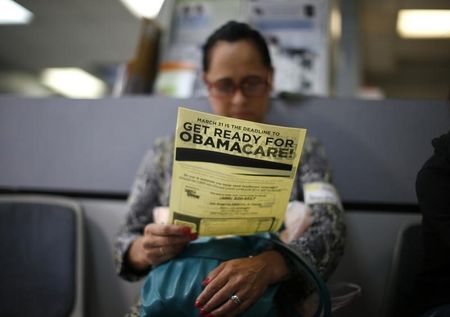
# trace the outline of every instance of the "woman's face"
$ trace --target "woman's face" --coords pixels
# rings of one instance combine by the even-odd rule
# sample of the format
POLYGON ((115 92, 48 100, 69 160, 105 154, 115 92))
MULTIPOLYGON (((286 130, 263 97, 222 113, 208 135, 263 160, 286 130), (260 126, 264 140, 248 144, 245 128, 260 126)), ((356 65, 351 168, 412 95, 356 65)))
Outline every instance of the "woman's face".
POLYGON ((272 72, 263 64, 261 55, 254 45, 250 42, 246 40, 242 40, 235 42, 219 41, 211 48, 209 59, 209 71, 203 75, 205 82, 208 87, 209 97, 213 112, 219 115, 258 122, 262 122, 268 107, 270 93, 272 86, 272 72))

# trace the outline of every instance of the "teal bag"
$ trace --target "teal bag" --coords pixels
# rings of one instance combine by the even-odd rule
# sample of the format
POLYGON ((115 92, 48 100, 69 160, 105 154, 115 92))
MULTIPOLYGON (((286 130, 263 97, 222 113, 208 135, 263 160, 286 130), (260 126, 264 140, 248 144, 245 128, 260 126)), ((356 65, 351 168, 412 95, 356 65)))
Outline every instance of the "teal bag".
MULTIPOLYGON (((321 278, 298 254, 283 243, 274 235, 264 234, 249 236, 239 236, 218 239, 210 237, 198 239, 190 243, 179 256, 153 269, 147 276, 141 289, 140 304, 140 317, 164 317, 201 316, 199 309, 194 304, 196 299, 203 289, 202 282, 210 272, 222 262, 232 259, 245 257, 258 254, 265 250, 276 248, 288 255, 298 268, 307 274, 316 286, 319 294, 319 302, 317 311, 314 316, 331 316, 330 296, 326 287, 321 278)), ((274 302, 274 297, 280 285, 276 284, 268 288, 260 299, 239 316, 246 317, 262 317, 277 316, 277 308, 274 302)), ((296 310, 292 306, 292 311, 296 310)), ((291 316, 296 316, 294 312, 291 316)))

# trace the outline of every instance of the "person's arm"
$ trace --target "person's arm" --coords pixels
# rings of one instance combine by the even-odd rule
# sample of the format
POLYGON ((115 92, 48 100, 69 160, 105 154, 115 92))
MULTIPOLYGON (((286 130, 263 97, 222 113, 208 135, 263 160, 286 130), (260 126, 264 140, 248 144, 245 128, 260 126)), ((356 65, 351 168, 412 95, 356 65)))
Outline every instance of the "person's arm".
POLYGON ((117 273, 122 277, 128 280, 137 280, 149 271, 150 267, 144 268, 128 259, 129 254, 132 244, 139 242, 144 232, 146 225, 153 222, 153 209, 154 207, 168 204, 168 182, 170 178, 173 149, 173 140, 168 138, 164 138, 157 141, 144 158, 141 164, 134 182, 127 202, 128 210, 125 221, 121 227, 116 237, 114 245, 114 257, 117 273))
POLYGON ((153 164, 154 152, 149 151, 142 162, 135 179, 127 202, 128 210, 125 221, 122 225, 115 239, 114 248, 114 257, 117 273, 122 277, 128 280, 137 280, 148 271, 149 268, 143 269, 138 269, 131 266, 127 258, 132 243, 142 236, 146 224, 153 222, 152 208, 157 205, 157 193, 159 190, 159 184, 153 164))
POLYGON ((196 300, 195 305, 199 308, 202 315, 210 314, 214 316, 234 316, 239 315, 259 299, 270 285, 284 280, 291 272, 286 264, 285 259, 277 250, 269 250, 252 257, 234 259, 223 262, 216 268, 210 272, 203 282, 205 287, 196 300), (229 300, 231 295, 236 295, 241 303, 237 306, 235 302, 229 300))
POLYGON ((417 175, 416 186, 416 190, 419 206, 423 214, 424 221, 430 224, 433 229, 447 247, 450 248, 450 165, 444 157, 435 155, 427 161, 417 175))
MULTIPOLYGON (((308 204, 313 218, 311 224, 302 235, 289 242, 288 244, 309 260, 325 279, 329 277, 336 267, 343 253, 345 238, 345 225, 343 217, 344 213, 338 197, 337 202, 333 203, 333 199, 326 199, 322 202, 318 201, 308 204)), ((317 139, 311 138, 307 138, 305 142, 301 159, 300 167, 291 197, 293 199, 301 199, 303 195, 303 188, 308 184, 318 182, 333 186, 330 167, 323 147, 317 139)))

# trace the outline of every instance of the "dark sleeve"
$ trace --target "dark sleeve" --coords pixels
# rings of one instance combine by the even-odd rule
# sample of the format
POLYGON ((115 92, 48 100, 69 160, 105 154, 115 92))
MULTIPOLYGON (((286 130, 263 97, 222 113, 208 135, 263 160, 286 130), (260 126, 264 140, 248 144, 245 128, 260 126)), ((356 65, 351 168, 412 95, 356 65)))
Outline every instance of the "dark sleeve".
POLYGON ((450 248, 450 164, 442 157, 435 155, 428 160, 418 174, 416 181, 416 190, 419 206, 426 220, 438 234, 443 242, 450 248))

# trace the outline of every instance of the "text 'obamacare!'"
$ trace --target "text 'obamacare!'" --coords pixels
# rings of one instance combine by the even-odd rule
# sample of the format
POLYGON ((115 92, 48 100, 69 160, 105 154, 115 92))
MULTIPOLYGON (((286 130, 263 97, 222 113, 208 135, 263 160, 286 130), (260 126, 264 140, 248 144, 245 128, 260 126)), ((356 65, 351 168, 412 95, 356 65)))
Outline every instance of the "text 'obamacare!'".
POLYGON ((185 122, 183 125, 183 131, 180 132, 179 137, 182 141, 200 145, 234 153, 244 154, 265 157, 271 157, 279 159, 292 159, 295 155, 295 147, 294 140, 286 138, 250 134, 239 131, 234 131, 218 127, 213 127, 197 123, 185 122))

